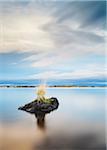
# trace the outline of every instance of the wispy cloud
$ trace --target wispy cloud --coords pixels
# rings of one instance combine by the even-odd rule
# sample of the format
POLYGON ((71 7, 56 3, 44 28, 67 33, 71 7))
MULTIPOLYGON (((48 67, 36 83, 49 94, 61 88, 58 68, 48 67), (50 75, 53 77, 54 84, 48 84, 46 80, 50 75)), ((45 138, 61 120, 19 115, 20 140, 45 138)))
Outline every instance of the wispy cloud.
POLYGON ((105 66, 100 66, 97 64, 88 64, 87 67, 81 68, 79 68, 75 70, 67 72, 55 71, 47 71, 35 74, 29 76, 29 78, 33 79, 37 78, 35 79, 48 79, 46 80, 51 79, 75 79, 90 78, 103 78, 101 77, 105 78, 106 76, 106 71, 103 67, 105 66))
MULTIPOLYGON (((94 46, 92 45, 98 44, 99 45, 103 43, 104 41, 104 34, 103 32, 102 36, 97 34, 104 28, 104 23, 105 19, 104 18, 105 12, 101 10, 104 9, 104 2, 86 2, 88 3, 84 2, 83 3, 79 2, 75 3, 69 2, 65 3, 65 2, 55 3, 51 3, 47 4, 47 3, 42 4, 40 3, 27 3, 21 2, 23 3, 12 2, 14 3, 1 3, 1 8, 2 6, 0 18, 2 30, 1 28, 1 36, 2 34, 0 49, 3 52, 7 52, 17 50, 17 51, 21 51, 54 50, 58 50, 63 47, 69 48, 67 47, 70 45, 72 49, 73 44, 74 45, 84 44, 84 47, 88 49, 89 45, 94 46), (91 32, 86 29, 90 27, 91 27, 91 32), (103 21, 98 22, 101 18, 103 21), (98 16, 99 10, 101 14, 98 16)), ((75 49, 76 51, 76 46, 75 49)))
MULTIPOLYGON (((0 32, 1 36, 0 41, 0 53, 7 53, 5 54, 14 53, 18 53, 22 54, 26 53, 30 54, 25 57, 21 57, 21 59, 13 62, 14 66, 18 64, 19 62, 23 64, 28 65, 28 67, 36 70, 40 69, 38 74, 33 76, 38 77, 38 76, 42 78, 42 74, 48 77, 48 73, 50 73, 52 77, 56 78, 60 78, 81 77, 90 76, 95 74, 95 76, 103 74, 99 71, 95 71, 90 68, 90 70, 86 69, 83 70, 81 69, 76 70, 76 64, 78 63, 79 58, 84 58, 89 56, 91 61, 91 55, 93 54, 94 58, 100 57, 104 59, 105 55, 105 34, 106 14, 105 1, 80 1, 76 2, 72 1, 65 2, 60 1, 46 2, 32 2, 28 1, 24 2, 12 2, 0 2, 0 24, 1 28, 0 32), (75 70, 73 73, 71 65, 74 65, 75 70), (61 69, 64 73, 60 72, 61 69)), ((104 63, 104 60, 100 60, 96 59, 96 64, 104 63)))

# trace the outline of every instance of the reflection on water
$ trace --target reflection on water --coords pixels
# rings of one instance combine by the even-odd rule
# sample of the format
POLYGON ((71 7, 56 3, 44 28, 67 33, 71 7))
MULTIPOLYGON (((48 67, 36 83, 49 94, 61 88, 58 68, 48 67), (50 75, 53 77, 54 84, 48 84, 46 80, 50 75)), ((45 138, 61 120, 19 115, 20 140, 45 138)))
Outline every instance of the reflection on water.
POLYGON ((37 124, 38 128, 42 129, 40 130, 45 130, 46 126, 45 120, 45 116, 41 116, 37 118, 37 124))
POLYGON ((88 150, 86 149, 95 150, 105 150, 105 93, 105 89, 69 89, 58 88, 54 89, 47 89, 47 97, 54 96, 58 98, 60 105, 57 111, 55 111, 44 117, 36 119, 34 115, 29 114, 25 112, 19 111, 17 109, 19 106, 29 102, 35 99, 35 89, 0 89, 0 150, 88 150))

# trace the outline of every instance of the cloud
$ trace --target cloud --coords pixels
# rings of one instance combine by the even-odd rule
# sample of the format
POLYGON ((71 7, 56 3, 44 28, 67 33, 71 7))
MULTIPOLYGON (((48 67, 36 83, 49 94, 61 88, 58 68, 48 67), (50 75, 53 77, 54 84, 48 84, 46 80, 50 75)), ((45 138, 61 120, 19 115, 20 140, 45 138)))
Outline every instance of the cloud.
POLYGON ((76 79, 91 78, 95 78, 102 77, 100 78, 104 77, 104 72, 100 71, 96 71, 84 70, 78 70, 78 71, 63 73, 53 71, 49 71, 40 73, 33 75, 29 76, 30 79, 48 79, 46 80, 51 79, 76 79))
MULTIPOLYGON (((15 2, 0 2, 0 24, 1 28, 0 33, 1 36, 0 41, 0 54, 5 53, 7 57, 10 57, 9 53, 13 53, 21 55, 25 54, 24 57, 19 58, 13 62, 14 66, 19 64, 25 66, 27 65, 28 69, 36 70, 41 73, 30 75, 36 78, 41 78, 45 77, 54 78, 75 78, 93 76, 103 76, 103 70, 92 69, 93 67, 88 70, 86 66, 88 66, 87 61, 84 59, 90 57, 90 65, 92 55, 96 59, 100 57, 104 59, 105 57, 105 26, 106 16, 105 2, 92 1, 88 1, 74 2, 75 1, 67 2, 61 1, 45 2, 32 2, 34 1, 19 2, 13 1, 15 2), (85 60, 82 69, 81 65, 80 58, 85 60)), ((104 60, 97 60, 98 64, 104 64, 104 60)))
MULTIPOLYGON (((43 55, 39 55, 43 57, 41 57, 36 61, 35 62, 33 55, 31 59, 34 61, 31 61, 31 66, 34 67, 38 68, 43 67, 41 68, 46 67, 44 68, 49 67, 51 68, 53 65, 53 67, 56 66, 61 65, 59 64, 65 63, 71 59, 71 52, 69 51, 65 52, 67 51, 63 50, 60 52, 61 51, 57 51, 47 54, 49 53, 46 54, 45 52, 45 56, 43 55)), ((73 54, 72 55, 73 57, 73 54)), ((28 58, 29 60, 29 57, 28 58)))
POLYGON ((38 79, 48 79, 46 80, 51 79, 75 79, 90 78, 98 78, 102 77, 100 78, 104 77, 102 78, 106 77, 106 69, 105 71, 104 66, 99 66, 99 64, 89 64, 84 67, 78 68, 75 70, 67 72, 55 71, 47 71, 39 73, 32 75, 29 76, 29 78, 38 79))
MULTIPOLYGON (((81 2, 54 2, 48 4, 46 3, 42 4, 38 2, 39 3, 35 3, 31 2, 27 3, 22 2, 18 3, 12 2, 14 3, 0 3, 3 8, 2 7, 0 15, 1 25, 1 37, 2 37, 0 41, 0 52, 21 51, 28 52, 43 51, 47 51, 62 50, 63 47, 67 48, 66 49, 74 47, 74 51, 78 50, 77 45, 79 46, 84 44, 84 49, 81 49, 81 52, 88 49, 88 48, 90 44, 93 48, 93 45, 98 44, 99 46, 103 44, 104 42, 104 36, 101 36, 96 33, 102 32, 100 32, 100 28, 103 32, 102 25, 101 27, 100 23, 96 24, 92 17, 97 20, 102 19, 100 18, 104 18, 104 11, 103 14, 101 11, 104 4, 99 2, 81 2), (83 30, 86 26, 89 27, 90 25, 92 30, 93 26, 93 21, 97 28, 94 27, 95 31, 91 30, 92 31, 87 31, 87 29, 83 30), (94 15, 98 13, 99 10, 102 14, 101 14, 99 18, 94 15), (87 21, 88 25, 85 25, 87 21)), ((95 47, 92 52, 96 51, 95 47)), ((103 24, 105 20, 103 19, 103 24)))
POLYGON ((0 17, 1 23, 1 31, 0 48, 0 52, 23 51, 22 52, 42 51, 46 51, 53 48, 54 46, 53 42, 50 37, 49 33, 44 31, 40 29, 40 26, 50 21, 52 17, 40 14, 40 12, 32 10, 31 11, 31 6, 26 6, 26 5, 22 7, 21 5, 17 5, 17 3, 14 3, 14 5, 4 6, 5 8, 5 12, 2 10, 0 17))
POLYGON ((59 9, 56 9, 56 11, 54 11, 54 16, 58 16, 56 18, 56 22, 59 23, 66 22, 70 22, 68 23, 72 22, 73 24, 72 26, 76 24, 77 24, 81 27, 79 28, 87 28, 92 27, 93 29, 93 25, 95 29, 98 28, 103 28, 105 27, 106 19, 105 21, 106 13, 106 1, 81 1, 83 2, 76 1, 78 2, 74 1, 70 2, 70 1, 66 3, 66 2, 61 3, 61 4, 60 8, 58 5, 59 9), (97 23, 97 27, 96 25, 97 23), (65 10, 67 11, 64 11, 65 10))

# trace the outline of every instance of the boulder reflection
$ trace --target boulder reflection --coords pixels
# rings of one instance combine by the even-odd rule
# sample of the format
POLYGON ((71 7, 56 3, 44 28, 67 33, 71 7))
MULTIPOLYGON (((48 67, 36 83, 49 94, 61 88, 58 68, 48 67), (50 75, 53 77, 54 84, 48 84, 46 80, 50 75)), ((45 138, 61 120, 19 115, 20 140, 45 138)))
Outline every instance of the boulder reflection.
POLYGON ((45 130, 46 128, 45 115, 46 114, 37 115, 36 113, 35 116, 37 119, 37 127, 42 130, 45 130))

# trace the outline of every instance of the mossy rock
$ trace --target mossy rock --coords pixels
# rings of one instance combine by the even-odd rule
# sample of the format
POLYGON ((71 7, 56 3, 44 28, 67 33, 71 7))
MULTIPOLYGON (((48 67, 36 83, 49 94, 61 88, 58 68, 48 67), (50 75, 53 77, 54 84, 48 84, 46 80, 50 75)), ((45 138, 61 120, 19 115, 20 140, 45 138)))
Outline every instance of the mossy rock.
POLYGON ((32 114, 35 114, 36 116, 40 115, 38 116, 43 115, 44 115, 51 112, 52 111, 58 108, 59 104, 58 100, 56 99, 58 98, 51 97, 53 98, 39 100, 37 99, 23 106, 18 108, 20 110, 22 110, 28 112, 32 114))

